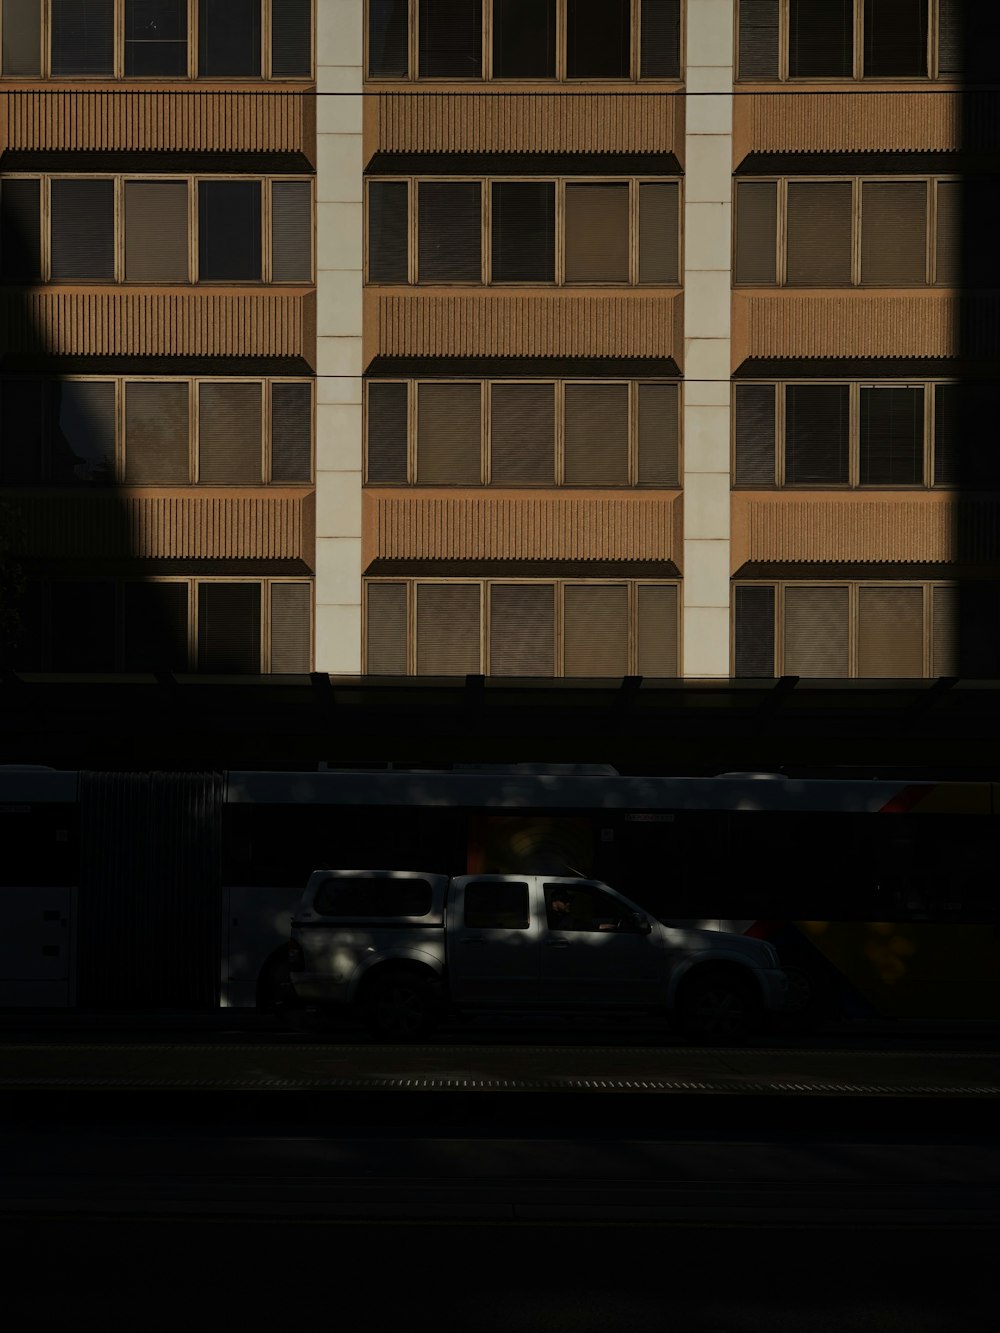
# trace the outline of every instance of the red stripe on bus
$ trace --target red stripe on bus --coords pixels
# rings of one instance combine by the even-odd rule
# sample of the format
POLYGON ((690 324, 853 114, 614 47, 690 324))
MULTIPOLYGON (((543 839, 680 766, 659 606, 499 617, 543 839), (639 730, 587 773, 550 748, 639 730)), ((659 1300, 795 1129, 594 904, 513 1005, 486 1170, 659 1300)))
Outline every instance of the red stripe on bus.
POLYGON ((880 808, 879 813, 906 813, 911 811, 934 789, 933 785, 927 784, 906 787, 880 808))

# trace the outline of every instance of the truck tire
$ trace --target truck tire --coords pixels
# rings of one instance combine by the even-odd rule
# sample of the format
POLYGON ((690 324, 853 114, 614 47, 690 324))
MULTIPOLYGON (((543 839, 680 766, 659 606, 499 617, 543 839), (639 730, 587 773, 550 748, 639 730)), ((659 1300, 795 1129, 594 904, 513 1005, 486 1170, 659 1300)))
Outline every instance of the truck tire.
POLYGON ((693 974, 681 989, 678 1018, 681 1033, 691 1040, 704 1045, 741 1044, 760 1028, 762 1020, 762 1004, 752 979, 741 977, 736 971, 707 971, 693 974))
POLYGON ((393 969, 382 976, 375 975, 363 990, 360 1007, 360 1016, 373 1035, 379 1040, 397 1042, 415 1041, 427 1035, 435 1025, 439 1012, 438 989, 432 980, 415 971, 393 969))

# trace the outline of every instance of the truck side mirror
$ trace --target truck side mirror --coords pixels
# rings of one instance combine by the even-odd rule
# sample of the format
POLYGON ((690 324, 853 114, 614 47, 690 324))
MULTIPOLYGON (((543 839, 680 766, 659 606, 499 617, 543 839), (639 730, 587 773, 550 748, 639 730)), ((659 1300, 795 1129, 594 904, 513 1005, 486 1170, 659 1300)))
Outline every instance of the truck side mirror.
POLYGON ((650 935, 652 931, 652 927, 648 919, 640 913, 637 912, 632 915, 639 933, 646 935, 650 935))

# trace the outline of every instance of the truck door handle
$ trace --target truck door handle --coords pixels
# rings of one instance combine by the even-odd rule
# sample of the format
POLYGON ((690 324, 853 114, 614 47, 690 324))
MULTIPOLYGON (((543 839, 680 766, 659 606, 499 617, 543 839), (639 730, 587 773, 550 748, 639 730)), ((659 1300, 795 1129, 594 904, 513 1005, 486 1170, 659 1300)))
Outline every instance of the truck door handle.
POLYGON ((564 949, 568 947, 568 941, 555 939, 557 940, 549 940, 545 941, 545 947, 554 948, 560 948, 564 949))

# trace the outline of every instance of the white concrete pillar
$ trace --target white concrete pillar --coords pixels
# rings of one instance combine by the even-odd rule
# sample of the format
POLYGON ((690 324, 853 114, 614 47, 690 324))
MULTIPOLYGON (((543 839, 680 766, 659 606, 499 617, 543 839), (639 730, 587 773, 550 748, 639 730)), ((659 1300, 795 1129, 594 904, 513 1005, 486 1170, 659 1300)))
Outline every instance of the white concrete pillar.
POLYGON ((362 414, 363 165, 362 116, 364 0, 317 0, 317 360, 315 669, 333 674, 355 674, 361 672, 361 512, 363 455, 362 414))
POLYGON ((705 678, 730 676, 730 386, 733 68, 734 64, 734 0, 688 0, 687 13, 684 250, 684 449, 683 676, 705 678))

